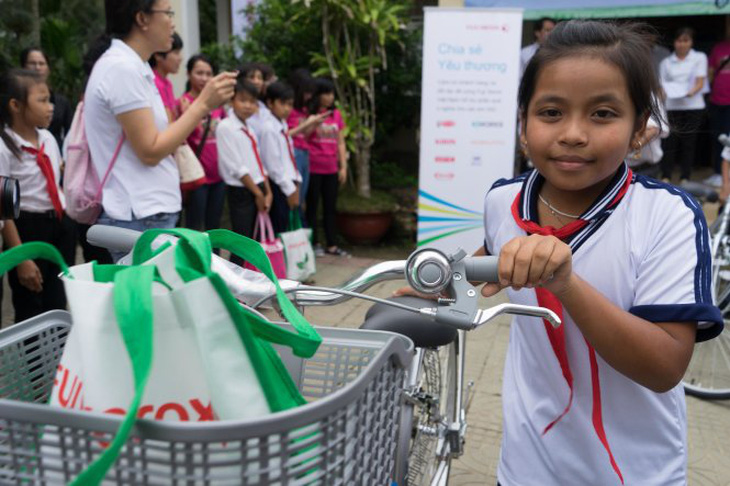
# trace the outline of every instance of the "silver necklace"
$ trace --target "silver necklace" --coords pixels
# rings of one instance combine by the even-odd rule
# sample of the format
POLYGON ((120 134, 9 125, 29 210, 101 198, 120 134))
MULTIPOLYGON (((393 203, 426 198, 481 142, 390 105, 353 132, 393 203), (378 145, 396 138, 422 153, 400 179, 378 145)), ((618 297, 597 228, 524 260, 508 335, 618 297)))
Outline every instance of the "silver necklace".
POLYGON ((563 212, 552 206, 541 194, 537 194, 541 202, 546 205, 552 214, 557 217, 562 216, 574 219, 579 219, 581 215, 575 215, 563 212))

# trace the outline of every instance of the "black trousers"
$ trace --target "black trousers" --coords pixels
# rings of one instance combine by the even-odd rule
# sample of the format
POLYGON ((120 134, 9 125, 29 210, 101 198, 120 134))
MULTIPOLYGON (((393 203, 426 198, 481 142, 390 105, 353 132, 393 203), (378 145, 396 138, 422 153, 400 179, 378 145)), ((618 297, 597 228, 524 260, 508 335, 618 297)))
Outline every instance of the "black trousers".
MULTIPOLYGON (((15 322, 20 322, 50 310, 66 308, 66 298, 62 282, 58 277, 60 270, 58 266, 45 260, 35 260, 43 278, 43 290, 39 293, 33 292, 21 285, 18 276, 17 270, 9 271, 9 282, 12 292, 12 300, 15 312, 15 322)), ((76 245, 76 224, 71 219, 64 215, 63 219, 59 221, 53 213, 35 213, 21 212, 20 216, 15 222, 22 243, 33 241, 41 241, 49 243, 57 248, 68 265, 74 265, 76 245)))
POLYGON ((288 230, 289 215, 290 209, 287 201, 287 197, 276 183, 270 182, 270 186, 272 190, 273 196, 272 207, 270 213, 270 217, 272 221, 272 225, 275 233, 283 232, 288 230))
POLYGON ((323 221, 327 247, 331 247, 336 246, 336 207, 339 184, 337 173, 331 174, 317 174, 311 173, 310 180, 306 201, 307 201, 306 218, 312 230, 312 243, 317 243, 317 236, 318 222, 317 217, 320 197, 321 195, 323 206, 323 221))
POLYGON ((675 163, 679 165, 681 171, 680 178, 685 179, 690 178, 692 165, 697 156, 696 145, 699 130, 701 126, 704 114, 704 109, 698 110, 676 110, 668 111, 668 117, 671 133, 663 142, 662 146, 664 153, 661 163, 662 177, 670 178, 675 163))
POLYGON ((730 133, 730 105, 710 105, 709 111, 710 117, 710 124, 712 151, 712 158, 714 173, 721 174, 722 159, 721 154, 724 147, 718 140, 719 134, 726 134, 730 133))
MULTIPOLYGON (((254 194, 244 187, 230 186, 226 186, 228 197, 230 219, 233 231, 249 238, 253 238, 253 235, 257 212, 254 194)), ((231 254, 231 261, 239 265, 243 265, 243 260, 231 254)), ((263 191, 265 191, 265 187, 263 183, 257 186, 263 191)))

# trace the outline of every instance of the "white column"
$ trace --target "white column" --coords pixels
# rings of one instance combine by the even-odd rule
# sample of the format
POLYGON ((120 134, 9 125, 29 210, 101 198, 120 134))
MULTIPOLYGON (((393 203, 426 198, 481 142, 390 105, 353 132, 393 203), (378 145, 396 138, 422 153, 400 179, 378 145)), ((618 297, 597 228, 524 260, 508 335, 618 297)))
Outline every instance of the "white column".
POLYGON ((184 45, 182 53, 183 61, 179 73, 170 77, 174 87, 176 97, 180 97, 184 93, 185 83, 187 79, 186 68, 187 59, 200 51, 200 27, 198 5, 198 0, 171 0, 172 8, 175 12, 175 20, 176 30, 181 37, 184 45))

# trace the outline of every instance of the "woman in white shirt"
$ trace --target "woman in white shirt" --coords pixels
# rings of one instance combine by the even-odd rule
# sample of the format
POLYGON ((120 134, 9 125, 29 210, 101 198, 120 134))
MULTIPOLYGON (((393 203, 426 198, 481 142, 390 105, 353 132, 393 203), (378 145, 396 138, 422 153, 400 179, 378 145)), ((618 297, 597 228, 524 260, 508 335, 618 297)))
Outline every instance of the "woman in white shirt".
MULTIPOLYGON (((92 159, 99 174, 105 173, 113 157, 113 152, 121 137, 125 139, 118 157, 103 190, 103 211, 98 223, 140 230, 175 227, 181 207, 178 170, 171 155, 208 113, 232 98, 236 73, 222 73, 211 80, 189 108, 174 123, 169 123, 162 100, 154 83, 154 74, 147 62, 153 53, 170 51, 175 25, 170 0, 106 0, 106 32, 112 39, 110 46, 94 66, 85 91, 85 126, 92 159)), ((115 261, 123 255, 111 254, 115 261)))
POLYGON ((696 156, 696 146, 697 134, 701 124, 705 108, 704 96, 708 67, 708 60, 705 54, 692 49, 694 34, 693 29, 686 27, 678 29, 674 38, 674 52, 660 63, 660 80, 666 95, 666 107, 672 132, 664 144, 664 156, 661 163, 662 177, 666 180, 670 179, 676 161, 681 168, 680 179, 682 182, 690 177, 692 164, 696 156))

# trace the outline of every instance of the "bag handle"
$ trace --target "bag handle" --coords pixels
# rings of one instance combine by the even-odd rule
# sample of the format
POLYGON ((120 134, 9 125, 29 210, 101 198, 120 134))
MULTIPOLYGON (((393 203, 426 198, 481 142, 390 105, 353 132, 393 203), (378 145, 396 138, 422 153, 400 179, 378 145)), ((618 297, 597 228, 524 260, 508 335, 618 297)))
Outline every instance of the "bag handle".
POLYGON ((258 325, 254 326, 254 330, 260 337, 273 342, 291 347, 295 354, 300 357, 307 358, 313 356, 322 341, 318 333, 296 308, 283 291, 273 270, 269 259, 262 247, 255 241, 228 230, 210 230, 208 234, 213 247, 227 250, 252 264, 270 279, 276 289, 276 297, 285 318, 294 328, 296 332, 292 332, 262 319, 255 319, 258 325))
POLYGON ((70 277, 69 268, 61 253, 53 246, 44 242, 33 241, 16 246, 0 254, 0 275, 1 275, 16 267, 21 263, 26 260, 45 259, 59 266, 64 275, 70 277))
POLYGON ((302 228, 302 224, 300 215, 298 210, 289 210, 289 225, 288 227, 289 231, 293 231, 298 230, 302 228))
POLYGON ((262 212, 257 212, 256 219, 253 232, 253 239, 262 243, 265 243, 265 236, 263 230, 263 219, 262 212))
POLYGON ((114 438, 106 450, 70 484, 77 486, 101 483, 110 467, 117 459, 134 425, 152 366, 153 352, 153 310, 152 283, 154 279, 155 266, 143 265, 127 268, 115 274, 113 296, 116 316, 122 338, 131 361, 134 379, 135 394, 127 412, 114 438))
POLYGON ((178 237, 176 248, 176 269, 185 282, 192 280, 200 276, 190 272, 190 267, 206 275, 210 273, 212 248, 210 240, 207 234, 184 228, 174 228, 170 229, 152 229, 144 231, 133 248, 133 265, 138 265, 152 258, 168 247, 169 242, 154 252, 151 247, 152 242, 160 235, 166 234, 178 237))

